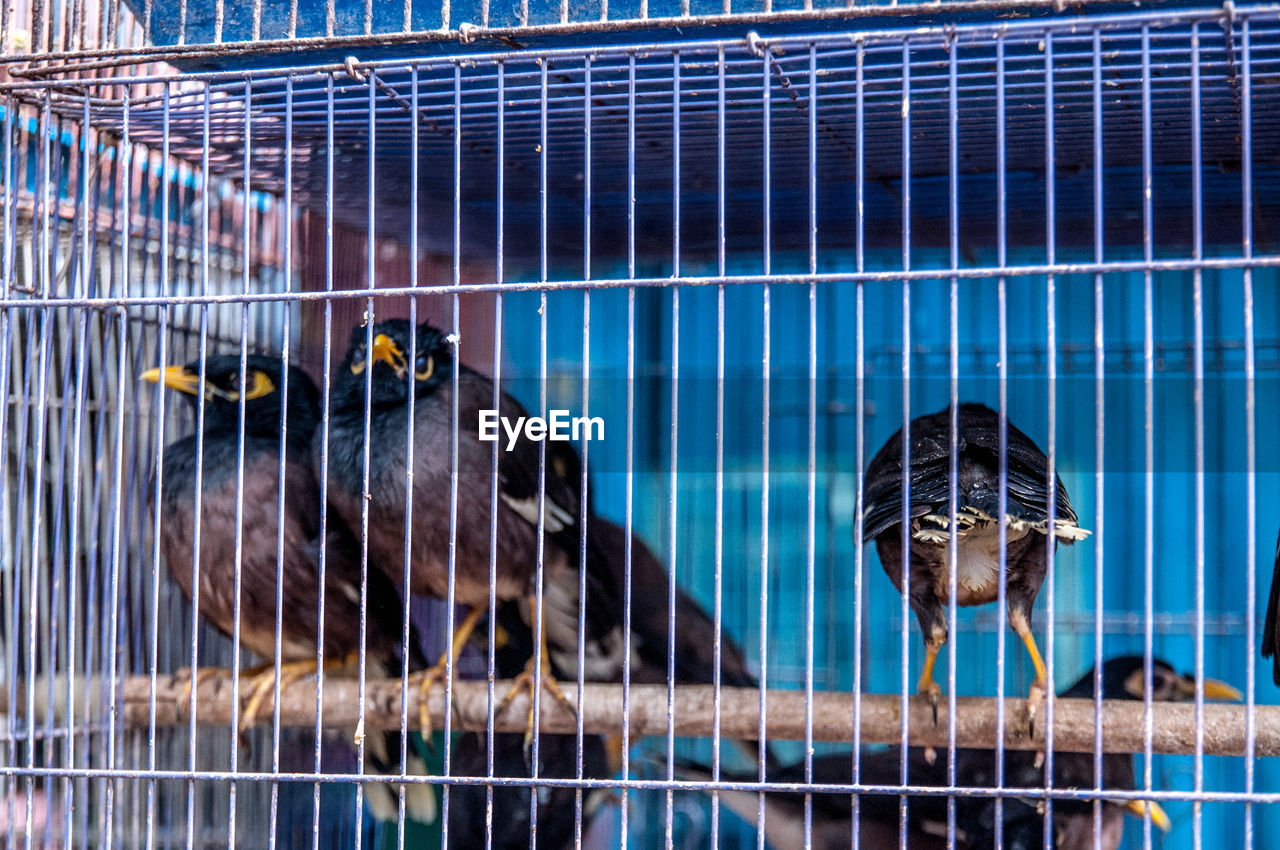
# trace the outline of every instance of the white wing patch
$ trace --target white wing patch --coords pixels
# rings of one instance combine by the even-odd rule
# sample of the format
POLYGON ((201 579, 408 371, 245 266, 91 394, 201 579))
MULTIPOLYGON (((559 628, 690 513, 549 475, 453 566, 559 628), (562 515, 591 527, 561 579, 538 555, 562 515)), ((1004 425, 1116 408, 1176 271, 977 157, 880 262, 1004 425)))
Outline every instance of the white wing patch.
MULTIPOLYGON (((957 548, 956 581, 970 591, 980 592, 990 587, 998 581, 1000 554, 998 526, 994 518, 985 512, 966 505, 957 511, 956 524, 960 544, 957 548)), ((927 514, 912 522, 912 536, 915 541, 946 547, 951 539, 950 516, 943 514, 927 514)), ((1006 513, 1006 543, 1013 543, 1033 532, 1048 534, 1048 522, 1032 522, 1006 513)), ((1055 519, 1053 535, 1063 544, 1071 544, 1088 536, 1090 532, 1068 520, 1055 519)))
MULTIPOLYGON (((574 516, 550 499, 544 499, 545 508, 544 529, 547 533, 553 534, 557 533, 574 524, 574 516)), ((531 525, 536 526, 538 521, 538 500, 537 496, 525 499, 517 499, 503 493, 501 498, 509 507, 531 525)))
MULTIPOLYGON (((922 542, 945 544, 950 538, 950 517, 946 514, 927 514, 914 520, 912 524, 912 538, 922 542)), ((984 511, 970 506, 958 508, 956 519, 959 537, 963 540, 973 535, 984 536, 995 531, 995 518, 984 511)), ((1034 522, 1006 513, 1005 520, 1009 541, 1020 539, 1028 533, 1033 531, 1048 535, 1048 521, 1034 522)), ((1091 532, 1066 519, 1058 518, 1054 521, 1053 534, 1061 542, 1068 545, 1088 537, 1091 532)))

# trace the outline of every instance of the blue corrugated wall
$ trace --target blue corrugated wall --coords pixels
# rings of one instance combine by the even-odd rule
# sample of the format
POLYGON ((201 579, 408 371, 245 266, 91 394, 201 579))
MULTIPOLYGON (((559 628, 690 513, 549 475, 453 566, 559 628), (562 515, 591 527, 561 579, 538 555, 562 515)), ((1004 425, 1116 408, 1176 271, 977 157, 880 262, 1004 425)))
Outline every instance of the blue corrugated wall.
MULTIPOLYGON (((1083 524, 1102 533, 1059 552, 1053 587, 1056 619, 1053 653, 1059 689, 1092 666, 1095 573, 1103 559, 1104 656, 1141 652, 1144 646, 1145 476, 1144 276, 1111 274, 1104 278, 1105 448, 1101 464, 1096 453, 1094 277, 1086 275, 1055 278, 1057 466, 1083 524), (1106 506, 1099 514, 1098 467, 1106 506)), ((866 459, 903 421, 903 289, 900 283, 867 283, 860 340, 855 283, 819 285, 814 306, 817 338, 814 687, 848 689, 860 653, 868 692, 897 692, 902 679, 900 598, 868 549, 861 654, 855 642, 853 511, 856 483, 855 359, 860 346, 866 358, 866 459)), ((1205 448, 1204 523, 1205 672, 1244 689, 1247 677, 1246 608, 1247 540, 1243 276, 1234 270, 1204 273, 1205 448)), ((1191 273, 1159 273, 1152 280, 1154 432, 1154 652, 1182 669, 1193 670, 1195 601, 1194 306, 1191 273)), ((809 287, 773 286, 771 293, 771 357, 768 677, 772 687, 802 687, 805 663, 809 287)), ((762 286, 742 286, 724 291, 723 610, 725 629, 759 659, 761 582, 762 286)), ((675 574, 709 609, 714 603, 717 290, 706 286, 679 289, 679 399, 675 574)), ((655 549, 669 554, 672 290, 653 289, 635 293, 634 525, 655 549)), ((590 413, 606 420, 606 440, 589 448, 597 510, 617 520, 624 518, 628 292, 591 292, 590 413)), ((1280 511, 1280 444, 1274 433, 1280 418, 1280 307, 1274 270, 1253 275, 1257 414, 1256 622, 1261 626, 1280 511)), ((1006 281, 1010 420, 1043 446, 1048 446, 1047 281, 1017 276, 1006 281)), ((949 280, 915 282, 910 288, 910 402, 912 416, 943 408, 949 399, 949 280)), ((997 281, 961 280, 958 300, 959 398, 999 404, 997 281)), ((551 294, 546 309, 549 392, 552 405, 581 410, 583 294, 551 294)), ((505 297, 505 372, 518 396, 535 408, 540 326, 537 294, 505 297)), ((995 694, 997 638, 993 609, 961 610, 956 645, 959 695, 995 694)), ((1243 805, 1217 804, 1204 807, 1205 836, 1212 846, 1240 846, 1245 825, 1243 805)), ((1156 788, 1191 789, 1194 778, 1192 757, 1156 757, 1152 776, 1156 788)), ((1204 788, 1223 791, 1244 790, 1242 759, 1205 758, 1204 788)), ((1008 632, 1006 694, 1022 695, 1032 678, 1024 650, 1008 632)), ((1176 829, 1160 846, 1192 847, 1191 804, 1168 805, 1176 829)), ((1280 812, 1254 807, 1255 837, 1280 832, 1280 812)), ((1257 658, 1256 701, 1280 702, 1267 667, 1257 658)), ((1255 788, 1274 788, 1280 769, 1267 760, 1256 763, 1255 788)), ((946 255, 916 252, 914 268, 946 268, 946 255)), ((921 644, 911 616, 910 681, 918 674, 921 644)), ((820 272, 852 268, 852 257, 821 255, 820 272)), ((1034 626, 1044 641, 1048 584, 1039 596, 1034 626)), ((723 830, 754 846, 754 837, 726 816, 723 830)), ((806 258, 775 258, 775 268, 805 268, 806 258)), ((1125 846, 1138 846, 1142 825, 1134 820, 1125 846)), ((660 795, 633 797, 633 805, 663 805, 660 795)), ((1009 263, 1042 261, 1014 251, 1009 263)), ((785 755, 799 758, 799 744, 784 744, 785 755)), ((965 259, 994 265, 994 256, 965 259)))

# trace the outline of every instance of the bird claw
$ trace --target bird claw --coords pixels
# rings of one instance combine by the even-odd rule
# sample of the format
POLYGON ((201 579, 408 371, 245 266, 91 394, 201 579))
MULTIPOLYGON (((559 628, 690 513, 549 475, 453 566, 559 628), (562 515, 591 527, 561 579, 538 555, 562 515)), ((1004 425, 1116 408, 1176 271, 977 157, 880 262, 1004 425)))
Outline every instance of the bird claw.
POLYGON ((523 688, 529 690, 529 705, 527 713, 524 740, 524 747, 527 758, 532 743, 535 717, 534 710, 536 690, 540 682, 543 689, 576 716, 577 708, 566 696, 555 678, 547 672, 539 676, 535 670, 534 660, 530 659, 525 669, 513 680, 507 692, 495 708, 495 714, 502 712, 514 698, 517 692, 523 688))
POLYGON ((434 749, 431 741, 433 730, 429 704, 430 690, 437 681, 444 681, 445 675, 442 658, 440 663, 417 675, 418 681, 418 702, 419 728, 428 747, 434 749))
MULTIPOLYGON (((277 682, 277 672, 274 665, 269 665, 264 669, 251 675, 250 680, 252 689, 249 698, 245 701, 238 729, 242 742, 250 729, 255 725, 258 714, 266 702, 269 696, 273 696, 277 682)), ((279 687, 281 694, 291 684, 317 672, 319 667, 314 659, 289 662, 281 664, 278 674, 279 687)))
POLYGON ((1033 684, 1030 690, 1027 701, 1028 731, 1029 737, 1034 738, 1036 719, 1041 707, 1044 706, 1046 690, 1044 686, 1038 682, 1033 684))
POLYGON ((940 701, 941 689, 937 682, 931 679, 926 683, 921 683, 917 693, 929 699, 931 705, 933 722, 935 727, 938 725, 938 706, 940 701))

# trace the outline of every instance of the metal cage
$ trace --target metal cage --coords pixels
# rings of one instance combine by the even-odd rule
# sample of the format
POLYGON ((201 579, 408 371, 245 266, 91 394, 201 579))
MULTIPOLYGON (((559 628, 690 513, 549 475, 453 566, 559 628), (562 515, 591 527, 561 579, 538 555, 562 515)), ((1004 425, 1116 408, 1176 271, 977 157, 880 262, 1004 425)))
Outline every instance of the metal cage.
MULTIPOLYGON (((458 787, 534 788, 521 804, 570 788, 578 846, 765 846, 764 832, 727 806, 730 791, 775 798, 762 765, 723 743, 758 729, 783 761, 803 764, 801 844, 816 846, 816 795, 843 793, 856 846, 862 794, 901 793, 900 843, 919 800, 950 798, 946 838, 957 847, 956 800, 1160 801, 1174 821, 1170 834, 1132 818, 1122 846, 1270 846, 1280 737, 1276 688, 1258 659, 1280 459, 1267 424, 1280 418, 1280 14, 1272 5, 961 3, 939 6, 610 7, 257 4, 184 0, 176 11, 153 4, 22 3, 5 7, 0 314, 0 555, 5 721, 1 816, 9 846, 436 846, 458 787), (229 724, 197 725, 171 697, 181 668, 233 667, 237 682, 255 662, 196 614, 164 570, 150 500, 164 446, 194 427, 180 404, 136 380, 144 369, 226 353, 263 353, 304 366, 325 391, 352 327, 391 316, 427 320, 451 333, 456 354, 536 412, 561 408, 602 418, 605 438, 581 444, 593 508, 653 548, 675 581, 664 588, 631 583, 629 544, 624 599, 683 588, 743 650, 760 690, 687 703, 674 682, 593 686, 620 699, 621 717, 580 716, 570 779, 451 776, 451 725, 428 756, 429 776, 367 777, 350 742, 283 712, 240 740, 229 724), (1048 748, 1136 750, 1136 789, 957 787, 954 768, 942 788, 900 783, 821 783, 812 759, 847 753, 856 782, 861 758, 885 745, 972 743, 965 718, 1007 723, 1032 674, 1000 608, 951 609, 940 725, 926 725, 910 679, 920 662, 914 617, 860 539, 864 473, 874 451, 911 418, 964 400, 989 403, 1043 447, 1093 537, 1053 556, 1034 619, 1053 681, 1061 687, 1113 654, 1136 653, 1239 685, 1242 706, 1206 707, 1202 692, 1183 715, 1145 699, 1138 728, 1103 727, 1047 700, 1048 748), (433 829, 374 823, 357 787, 428 784, 442 808, 433 829), (613 731, 622 735, 617 775, 582 776, 583 737, 613 731), (711 764, 713 780, 681 775, 688 761, 711 764)), ((325 679, 325 706, 410 733, 413 713, 325 679)), ((443 651, 454 611, 441 601, 410 605, 432 655, 443 651)), ((484 651, 457 658, 462 678, 486 676, 484 651)))

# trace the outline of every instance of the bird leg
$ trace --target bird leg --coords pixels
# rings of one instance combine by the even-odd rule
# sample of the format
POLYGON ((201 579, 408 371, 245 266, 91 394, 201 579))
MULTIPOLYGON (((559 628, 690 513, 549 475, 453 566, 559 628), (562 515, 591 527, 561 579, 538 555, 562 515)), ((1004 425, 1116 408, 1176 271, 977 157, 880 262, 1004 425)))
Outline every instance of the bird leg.
POLYGON ((1009 622, 1011 627, 1024 642, 1036 672, 1036 676, 1029 693, 1027 707, 1030 733, 1034 736, 1035 720, 1040 708, 1043 704, 1049 687, 1047 669, 1039 650, 1025 613, 1019 610, 1009 609, 1009 622))
MULTIPOLYGON (((938 724, 938 705, 942 689, 934 679, 933 672, 938 654, 948 638, 945 622, 936 621, 927 629, 925 641, 926 653, 924 665, 917 686, 917 694, 928 697, 932 707, 934 726, 938 724)), ((925 747, 923 755, 929 765, 934 764, 937 757, 936 750, 932 747, 925 747)))
POLYGON ((434 666, 422 673, 418 679, 418 702, 420 727, 425 739, 429 741, 433 730, 429 706, 429 691, 436 681, 444 681, 451 657, 455 663, 486 609, 482 606, 474 606, 463 621, 455 628, 451 644, 451 649, 442 655, 434 666))
POLYGON ((926 654, 923 668, 917 684, 917 693, 929 698, 932 706, 934 723, 937 724, 937 713, 941 690, 934 678, 933 672, 938 655, 948 636, 945 626, 934 624, 925 639, 926 654))
MULTIPOLYGON (((281 693, 291 684, 308 676, 316 674, 320 668, 315 659, 311 659, 285 662, 280 665, 278 673, 274 664, 266 664, 248 671, 248 678, 251 684, 250 697, 245 701, 240 720, 239 730, 242 737, 254 726, 259 712, 269 696, 273 694, 278 680, 281 693)), ((326 671, 343 668, 353 663, 358 657, 358 653, 353 652, 340 659, 325 659, 323 666, 326 671)))
POLYGON ((524 670, 513 680, 509 689, 495 709, 495 713, 502 712, 521 688, 529 688, 530 697, 524 743, 526 752, 531 745, 535 718, 534 709, 536 691, 539 686, 543 688, 576 716, 577 708, 564 694, 559 684, 549 671, 551 661, 546 637, 545 620, 538 624, 536 612, 536 597, 529 597, 530 621, 539 625, 537 629, 540 651, 530 657, 524 670), (538 666, 539 654, 542 663, 538 666))

